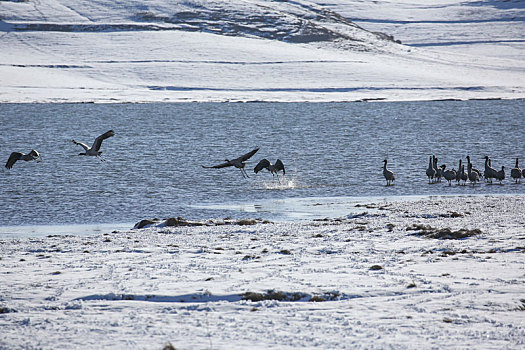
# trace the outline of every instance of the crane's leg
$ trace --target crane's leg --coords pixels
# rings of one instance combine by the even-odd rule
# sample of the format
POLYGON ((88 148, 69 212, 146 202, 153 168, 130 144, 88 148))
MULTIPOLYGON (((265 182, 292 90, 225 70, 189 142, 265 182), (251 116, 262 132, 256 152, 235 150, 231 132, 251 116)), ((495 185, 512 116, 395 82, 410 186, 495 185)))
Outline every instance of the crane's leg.
POLYGON ((249 177, 246 173, 244 169, 243 168, 239 168, 241 172, 241 173, 243 176, 243 178, 245 178, 249 177))

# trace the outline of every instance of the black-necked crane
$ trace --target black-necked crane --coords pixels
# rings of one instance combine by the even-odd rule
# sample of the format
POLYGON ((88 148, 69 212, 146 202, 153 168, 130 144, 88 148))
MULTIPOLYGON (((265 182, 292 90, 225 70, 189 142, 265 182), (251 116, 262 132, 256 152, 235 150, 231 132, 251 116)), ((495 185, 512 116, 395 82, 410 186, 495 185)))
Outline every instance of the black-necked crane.
POLYGON ((460 159, 459 161, 458 170, 456 174, 456 178, 457 184, 460 184, 461 179, 462 180, 461 176, 462 174, 462 160, 460 159))
POLYGON ((442 165, 441 168, 443 173, 443 177, 448 181, 450 187, 451 185, 451 181, 456 179, 456 173, 455 169, 449 170, 444 170, 446 169, 446 165, 442 165))
POLYGON ((433 168, 434 168, 436 172, 435 177, 435 182, 441 182, 442 172, 442 171, 441 167, 438 167, 438 158, 434 156, 433 157, 433 168))
POLYGON ((500 183, 501 184, 503 180, 504 180, 506 175, 505 174, 505 168, 506 167, 502 166, 500 171, 497 171, 495 175, 495 177, 500 183))
POLYGON ((467 173, 469 181, 473 184, 476 184, 479 180, 479 174, 476 172, 472 170, 472 163, 468 163, 468 175, 467 173))
POLYGON ((519 158, 517 157, 516 159, 515 168, 512 168, 511 171, 511 176, 515 181, 515 183, 521 182, 522 175, 522 171, 519 167, 519 158))
MULTIPOLYGON (((472 172, 476 172, 478 174, 478 178, 481 178, 482 176, 481 171, 479 169, 475 168, 472 166, 471 165, 471 170, 472 172)), ((470 157, 468 154, 466 157, 468 164, 472 164, 470 158, 470 157)))
POLYGON ((258 147, 251 151, 237 158, 230 160, 226 159, 225 162, 214 166, 201 166, 204 168, 223 168, 232 166, 239 168, 244 178, 249 178, 249 177, 244 168, 245 166, 245 162, 255 154, 259 149, 258 147))
POLYGON ((260 171, 265 168, 274 176, 277 175, 278 180, 279 179, 278 174, 279 171, 282 171, 284 176, 285 174, 285 169, 284 165, 280 159, 277 159, 275 163, 273 164, 266 159, 262 159, 255 167, 253 172, 257 174, 260 171))
POLYGON ((465 171, 465 165, 463 164, 461 165, 460 174, 460 180, 464 181, 463 182, 463 185, 466 185, 466 181, 468 180, 468 175, 465 171))
POLYGON ((433 156, 430 156, 429 159, 429 163, 428 167, 426 171, 426 174, 429 179, 429 183, 431 183, 431 180, 434 179, 434 178, 436 174, 436 170, 433 165, 433 156))
POLYGON ((96 138, 91 147, 89 147, 85 144, 84 143, 73 140, 72 141, 74 144, 79 145, 84 148, 85 152, 79 153, 79 155, 90 156, 94 156, 98 157, 102 160, 105 160, 101 157, 102 151, 101 152, 100 149, 103 140, 104 140, 115 135, 115 133, 113 130, 109 130, 96 138))
POLYGON ((497 177, 496 176, 497 171, 493 168, 491 166, 491 162, 489 157, 487 156, 485 156, 485 161, 484 178, 492 183, 492 179, 497 177))
POLYGON ((31 150, 28 154, 26 154, 19 152, 12 152, 6 163, 5 167, 10 170, 13 166, 18 160, 29 161, 37 160, 42 161, 42 158, 39 153, 35 150, 31 150))
POLYGON ((394 174, 391 170, 387 169, 387 161, 385 158, 383 168, 383 175, 385 178, 388 186, 392 185, 392 183, 395 179, 395 175, 394 174))

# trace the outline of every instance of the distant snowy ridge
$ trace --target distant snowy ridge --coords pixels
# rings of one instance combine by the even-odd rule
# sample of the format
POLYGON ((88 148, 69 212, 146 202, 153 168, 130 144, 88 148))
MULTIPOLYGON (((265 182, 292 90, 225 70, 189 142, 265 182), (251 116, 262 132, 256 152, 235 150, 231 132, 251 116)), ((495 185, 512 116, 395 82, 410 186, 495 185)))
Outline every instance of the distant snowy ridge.
MULTIPOLYGON (((385 34, 369 32, 334 11, 304 0, 288 1, 247 0, 236 2, 216 0, 200 0, 196 1, 168 2, 155 1, 145 6, 143 2, 131 1, 125 6, 116 6, 117 14, 110 17, 98 16, 94 6, 79 6, 63 4, 65 13, 59 12, 48 14, 43 10, 29 11, 29 15, 19 16, 10 16, 2 13, 0 18, 8 19, 10 27, 0 26, 0 30, 31 31, 94 32, 145 30, 171 30, 194 31, 231 36, 254 37, 296 43, 303 43, 329 41, 337 41, 345 47, 374 49, 383 45, 382 41, 393 41, 393 38, 385 34)), ((99 6, 103 4, 108 9, 112 7, 109 1, 97 1, 99 6)), ((21 8, 25 8, 29 2, 15 3, 21 8)))

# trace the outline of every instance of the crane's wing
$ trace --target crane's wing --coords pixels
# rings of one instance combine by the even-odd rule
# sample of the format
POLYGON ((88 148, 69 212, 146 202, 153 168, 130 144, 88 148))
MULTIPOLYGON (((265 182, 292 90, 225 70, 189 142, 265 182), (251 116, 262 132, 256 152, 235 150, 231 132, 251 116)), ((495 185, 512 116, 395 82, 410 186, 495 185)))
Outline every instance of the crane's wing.
POLYGON ((254 171, 256 174, 260 171, 265 168, 268 169, 269 165, 270 167, 270 163, 267 159, 263 159, 255 166, 254 171))
POLYGON ((89 149, 89 147, 85 144, 81 142, 77 142, 76 140, 72 140, 72 141, 74 144, 82 146, 85 150, 86 151, 90 150, 89 149))
POLYGON ((237 158, 237 160, 241 160, 239 161, 244 162, 253 156, 259 149, 259 146, 251 151, 245 154, 240 157, 237 158))
POLYGON ((277 160, 274 165, 275 169, 278 171, 282 170, 283 171, 283 175, 285 175, 285 169, 284 165, 280 159, 277 159, 277 160))
POLYGON ((5 166, 7 169, 11 169, 15 163, 15 162, 21 158, 23 154, 19 152, 12 152, 5 166))
POLYGON ((221 168, 228 167, 233 165, 231 161, 228 161, 224 162, 224 163, 212 166, 201 166, 204 168, 221 168))
POLYGON ((96 138, 92 146, 92 149, 99 151, 100 148, 103 140, 104 140, 115 135, 115 132, 112 130, 110 130, 101 135, 96 138))

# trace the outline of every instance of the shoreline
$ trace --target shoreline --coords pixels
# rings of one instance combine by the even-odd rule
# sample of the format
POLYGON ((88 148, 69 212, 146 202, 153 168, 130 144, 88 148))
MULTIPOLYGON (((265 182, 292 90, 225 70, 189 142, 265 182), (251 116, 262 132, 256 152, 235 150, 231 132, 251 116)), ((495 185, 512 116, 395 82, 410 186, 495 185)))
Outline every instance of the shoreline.
MULTIPOLYGON (((239 213, 231 219, 258 219, 266 215, 263 219, 278 223, 309 223, 322 219, 340 219, 361 213, 363 208, 374 209, 372 205, 406 202, 429 201, 442 199, 471 198, 525 197, 525 194, 438 194, 432 195, 379 196, 359 197, 340 196, 336 197, 294 197, 266 200, 257 202, 249 201, 242 202, 204 205, 189 205, 194 208, 216 210, 227 209, 239 213), (279 212, 282 217, 275 217, 279 212)), ((66 223, 52 224, 28 224, 0 226, 0 239, 19 238, 36 238, 50 235, 67 236, 65 235, 82 236, 102 235, 115 231, 126 231, 131 230, 142 220, 150 220, 154 218, 141 218, 133 222, 70 224, 66 223)), ((203 219, 195 219, 188 217, 183 219, 199 222, 204 222, 212 220, 220 220, 217 216, 203 219)), ((158 222, 166 221, 166 217, 158 222)), ((175 213, 172 217, 179 217, 175 213)))
POLYGON ((518 101, 525 100, 525 96, 521 97, 493 97, 449 98, 409 99, 405 100, 401 99, 375 98, 368 98, 349 100, 295 100, 270 100, 260 99, 228 100, 193 100, 183 99, 166 101, 165 99, 157 100, 144 100, 140 101, 124 100, 107 100, 63 101, 44 100, 24 101, 0 101, 0 104, 181 104, 188 103, 186 104, 225 103, 274 103, 281 104, 306 103, 319 104, 324 103, 328 104, 351 103, 383 103, 424 102, 444 102, 448 101, 457 102, 482 101, 518 101))

